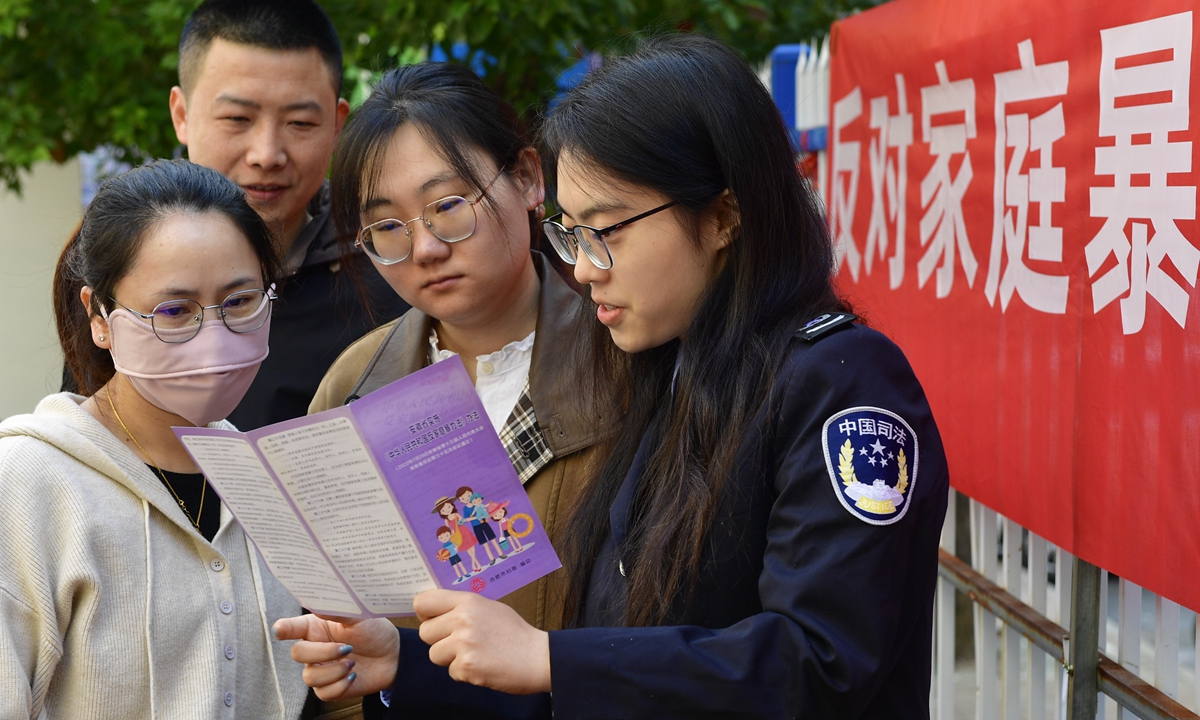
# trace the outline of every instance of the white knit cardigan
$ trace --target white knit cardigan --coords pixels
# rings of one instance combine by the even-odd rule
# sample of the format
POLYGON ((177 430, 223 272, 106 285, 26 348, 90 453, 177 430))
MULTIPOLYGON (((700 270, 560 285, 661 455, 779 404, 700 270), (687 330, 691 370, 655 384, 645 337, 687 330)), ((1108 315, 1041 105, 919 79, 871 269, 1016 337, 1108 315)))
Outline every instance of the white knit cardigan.
POLYGON ((83 720, 298 718, 306 692, 288 645, 271 638, 270 625, 278 618, 300 613, 297 603, 271 575, 228 511, 222 508, 221 528, 211 544, 197 532, 157 477, 132 452, 80 406, 81 396, 60 393, 43 399, 33 414, 10 417, 0 424, 0 719, 83 720))

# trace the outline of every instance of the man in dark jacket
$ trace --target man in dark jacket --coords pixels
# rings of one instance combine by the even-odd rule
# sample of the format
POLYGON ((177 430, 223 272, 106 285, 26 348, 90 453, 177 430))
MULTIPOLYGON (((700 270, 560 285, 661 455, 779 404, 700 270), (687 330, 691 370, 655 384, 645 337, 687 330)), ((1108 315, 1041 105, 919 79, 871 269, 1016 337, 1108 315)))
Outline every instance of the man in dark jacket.
POLYGON ((278 287, 270 334, 270 354, 243 400, 228 419, 244 431, 305 414, 322 376, 344 348, 370 330, 401 315, 409 307, 385 283, 361 251, 342 258, 335 239, 326 174, 336 139, 350 110, 346 99, 341 99, 342 53, 336 30, 323 10, 310 0, 207 0, 194 11, 182 31, 179 55, 179 85, 171 89, 169 104, 176 134, 192 161, 220 171, 245 189, 248 200, 277 233, 288 276, 278 287))

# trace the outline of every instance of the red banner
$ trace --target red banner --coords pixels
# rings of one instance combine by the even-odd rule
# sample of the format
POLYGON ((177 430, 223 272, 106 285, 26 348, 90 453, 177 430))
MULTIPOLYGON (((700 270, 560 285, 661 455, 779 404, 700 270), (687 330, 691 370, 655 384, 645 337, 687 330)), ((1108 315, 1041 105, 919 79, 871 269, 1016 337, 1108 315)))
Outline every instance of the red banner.
POLYGON ((826 200, 839 255, 839 283, 862 315, 903 347, 926 388, 945 441, 955 487, 1075 554, 1193 609, 1200 609, 1200 247, 1196 220, 1198 88, 1194 0, 1144 0, 1135 4, 1095 0, 897 0, 833 25, 829 184, 826 200))

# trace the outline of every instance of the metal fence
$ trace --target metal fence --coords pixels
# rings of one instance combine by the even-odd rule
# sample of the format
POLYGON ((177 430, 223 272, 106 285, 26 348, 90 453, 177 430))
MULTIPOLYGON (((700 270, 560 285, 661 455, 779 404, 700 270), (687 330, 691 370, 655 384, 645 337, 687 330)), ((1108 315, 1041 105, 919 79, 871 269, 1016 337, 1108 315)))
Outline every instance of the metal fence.
POLYGON ((980 720, 1057 719, 1199 718, 1200 692, 1196 670, 1197 614, 1078 559, 974 500, 960 502, 953 491, 944 528, 935 614, 934 663, 931 708, 934 719, 973 718, 980 720), (957 541, 964 525, 969 531, 969 550, 957 541), (964 611, 971 614, 970 625, 956 623, 964 611), (961 511, 967 511, 967 522, 959 523, 961 511))

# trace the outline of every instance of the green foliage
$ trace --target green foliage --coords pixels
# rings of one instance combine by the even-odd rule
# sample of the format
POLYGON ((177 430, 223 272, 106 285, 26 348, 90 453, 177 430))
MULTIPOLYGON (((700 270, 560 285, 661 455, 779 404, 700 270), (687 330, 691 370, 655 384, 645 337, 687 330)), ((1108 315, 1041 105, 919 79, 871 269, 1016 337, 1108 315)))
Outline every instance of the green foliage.
MULTIPOLYGON (((357 106, 367 95, 372 81, 383 69, 424 60, 432 42, 448 47, 460 39, 489 56, 486 80, 532 119, 554 92, 553 79, 586 51, 623 52, 643 33, 697 30, 729 42, 753 62, 760 62, 777 43, 796 42, 825 32, 833 19, 884 0, 448 0, 326 0, 322 3, 338 27, 345 49, 346 73, 345 95, 357 106)), ((119 146, 136 159, 171 155, 177 144, 166 107, 169 89, 175 84, 179 31, 197 0, 0 0, 0 182, 19 191, 19 171, 47 158, 61 161, 104 144, 119 146)))

